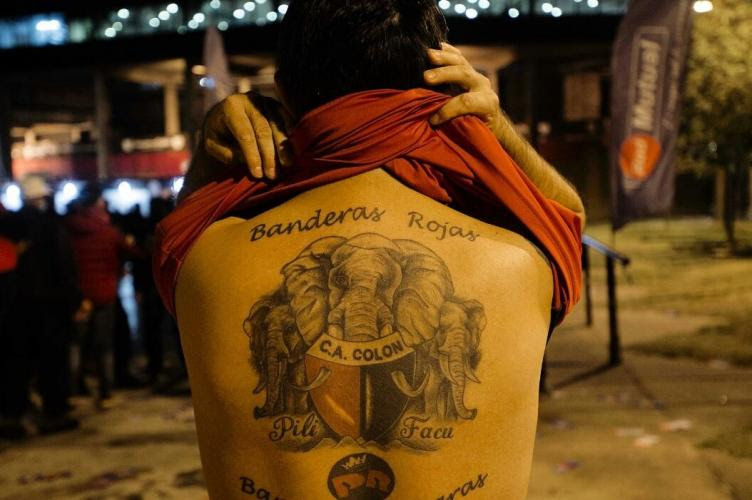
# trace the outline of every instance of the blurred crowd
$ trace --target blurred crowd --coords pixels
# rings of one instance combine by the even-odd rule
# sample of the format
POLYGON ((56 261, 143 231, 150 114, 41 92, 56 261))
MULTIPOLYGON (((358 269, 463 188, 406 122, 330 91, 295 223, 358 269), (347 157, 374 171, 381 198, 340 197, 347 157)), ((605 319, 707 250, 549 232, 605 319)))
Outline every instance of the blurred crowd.
POLYGON ((0 439, 24 439, 35 434, 48 434, 76 428, 80 423, 72 414, 71 397, 88 396, 99 411, 105 411, 115 389, 151 386, 156 392, 168 392, 186 378, 176 326, 162 304, 151 277, 151 254, 156 224, 173 209, 173 199, 169 190, 152 199, 149 216, 144 217, 137 207, 126 215, 109 213, 99 183, 87 183, 62 217, 53 210, 52 189, 42 176, 28 176, 20 183, 25 205, 17 212, 6 211, 0 203, 0 439), (132 284, 131 304, 125 304, 122 283, 132 284), (125 312, 131 309, 131 322, 125 312))

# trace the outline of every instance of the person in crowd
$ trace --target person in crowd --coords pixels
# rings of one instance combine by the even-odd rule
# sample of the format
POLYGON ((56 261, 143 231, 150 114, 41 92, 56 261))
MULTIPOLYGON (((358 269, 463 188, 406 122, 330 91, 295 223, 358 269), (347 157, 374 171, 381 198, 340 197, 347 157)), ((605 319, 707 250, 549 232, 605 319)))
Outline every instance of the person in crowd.
POLYGON ((114 379, 113 343, 118 283, 122 273, 123 257, 128 256, 138 256, 138 251, 132 236, 126 236, 112 225, 100 187, 97 183, 90 183, 85 188, 65 219, 65 225, 70 235, 78 271, 79 286, 84 298, 77 323, 80 340, 80 361, 88 391, 92 393, 98 406, 110 397, 114 379))
POLYGON ((446 24, 434 0, 292 0, 282 23, 276 75, 278 93, 294 127, 286 147, 283 126, 253 100, 235 96, 210 113, 181 204, 159 227, 154 272, 166 304, 177 317, 190 373, 203 466, 211 498, 283 497, 288 498, 451 498, 473 494, 479 498, 514 499, 525 498, 534 441, 541 360, 549 332, 570 311, 579 298, 583 205, 574 189, 513 132, 488 84, 446 40, 446 24), (251 169, 251 178, 240 167, 222 168, 205 155, 233 158, 233 135, 251 169), (468 91, 456 97, 428 89, 437 84, 458 84, 468 91), (291 167, 279 172, 274 145, 282 158, 289 147, 295 154, 291 167))
MULTIPOLYGON (((7 318, 16 289, 15 284, 15 272, 18 262, 18 249, 15 242, 7 238, 0 234, 0 331, 7 327, 7 318)), ((0 221, 6 216, 7 211, 0 201, 0 221)))
MULTIPOLYGON (((16 288, 16 270, 18 263, 18 250, 16 242, 0 234, 0 345, 6 346, 10 327, 9 318, 15 298, 16 288)), ((0 399, 0 439, 7 434, 24 436, 25 432, 16 418, 6 418, 2 409, 6 404, 0 399)), ((0 202, 0 224, 4 223, 8 213, 4 206, 0 202)))
POLYGON ((147 220, 148 229, 144 233, 139 245, 148 257, 134 262, 134 282, 140 307, 143 343, 147 361, 147 379, 155 392, 168 392, 185 379, 186 375, 182 351, 175 321, 166 310, 159 296, 153 278, 151 260, 154 244, 154 231, 158 223, 174 209, 174 199, 170 191, 166 190, 159 196, 152 198, 150 205, 150 214, 147 220))
POLYGON ((25 438, 26 432, 21 419, 29 409, 29 392, 32 379, 36 375, 37 388, 42 400, 41 415, 37 421, 38 431, 43 434, 76 428, 79 422, 68 415, 69 377, 69 354, 72 319, 81 302, 81 295, 77 285, 75 268, 70 243, 56 214, 51 209, 51 188, 41 176, 32 175, 25 178, 21 183, 24 200, 24 207, 17 214, 3 214, 0 224, 0 231, 15 242, 18 252, 14 296, 8 300, 9 305, 1 332, 2 342, 0 369, 0 411, 3 419, 0 434, 9 438, 25 438))
MULTIPOLYGON (((133 341, 133 333, 126 307, 128 299, 119 295, 115 303, 114 339, 113 346, 114 370, 114 388, 133 388, 142 386, 143 382, 140 378, 133 363, 137 348, 133 341)), ((144 238, 148 231, 148 221, 141 213, 139 204, 133 206, 131 210, 123 214, 111 213, 111 220, 114 226, 124 234, 132 235, 139 249, 144 248, 144 238)), ((133 298, 138 302, 138 285, 136 281, 137 268, 141 266, 146 259, 146 255, 140 255, 139 258, 131 258, 126 264, 124 271, 130 272, 133 277, 133 283, 135 295, 133 298)))

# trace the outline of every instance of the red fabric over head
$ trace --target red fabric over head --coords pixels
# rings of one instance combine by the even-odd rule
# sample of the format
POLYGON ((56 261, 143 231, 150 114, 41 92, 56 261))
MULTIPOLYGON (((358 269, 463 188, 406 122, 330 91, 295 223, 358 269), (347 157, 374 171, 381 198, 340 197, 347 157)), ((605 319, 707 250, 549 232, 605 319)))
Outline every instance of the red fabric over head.
POLYGON ((192 194, 157 227, 157 245, 154 256, 154 273, 159 291, 168 309, 174 314, 174 291, 180 267, 194 243, 208 226, 231 213, 286 199, 298 193, 341 180, 381 167, 411 188, 438 201, 450 204, 462 212, 487 214, 478 217, 494 224, 494 213, 511 214, 551 259, 554 277, 553 308, 563 314, 556 315, 559 321, 579 301, 581 285, 581 220, 574 212, 545 197, 518 167, 481 120, 471 116, 458 118, 435 129, 427 121, 449 98, 445 95, 421 89, 407 91, 381 90, 352 94, 333 101, 307 114, 290 136, 296 153, 296 166, 286 171, 284 179, 278 182, 255 180, 245 176, 212 183, 192 194))

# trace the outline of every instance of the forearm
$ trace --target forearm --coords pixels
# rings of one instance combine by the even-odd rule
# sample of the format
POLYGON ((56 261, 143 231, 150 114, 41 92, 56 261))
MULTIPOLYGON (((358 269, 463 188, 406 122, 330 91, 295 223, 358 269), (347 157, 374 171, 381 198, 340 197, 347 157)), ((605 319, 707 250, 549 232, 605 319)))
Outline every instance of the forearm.
POLYGON ((491 128, 501 144, 528 177, 544 195, 581 216, 583 228, 585 224, 585 210, 581 199, 572 185, 562 176, 558 173, 556 169, 540 156, 536 150, 516 131, 510 119, 502 112, 498 120, 491 128))

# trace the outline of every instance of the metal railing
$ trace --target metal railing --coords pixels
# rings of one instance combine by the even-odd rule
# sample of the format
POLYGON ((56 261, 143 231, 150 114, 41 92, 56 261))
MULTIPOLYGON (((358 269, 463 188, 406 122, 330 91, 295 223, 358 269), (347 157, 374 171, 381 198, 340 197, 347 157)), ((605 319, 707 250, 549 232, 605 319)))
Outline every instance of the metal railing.
POLYGON ((606 260, 608 299, 609 323, 609 368, 621 364, 621 344, 619 335, 616 291, 617 285, 615 271, 615 265, 618 261, 624 268, 630 264, 630 258, 590 236, 584 234, 582 259, 584 276, 584 295, 586 311, 586 322, 588 326, 592 326, 593 319, 592 310, 591 281, 591 261, 590 250, 594 250, 604 256, 606 260))
MULTIPOLYGON (((557 389, 599 374, 621 364, 622 359, 618 323, 618 313, 616 293, 617 289, 615 266, 617 262, 626 268, 630 263, 630 258, 590 236, 584 234, 582 258, 584 298, 585 304, 586 324, 589 328, 593 323, 593 307, 591 287, 591 250, 603 255, 606 261, 609 321, 609 358, 607 363, 596 367, 583 373, 579 373, 556 384, 553 388, 557 389)), ((540 393, 548 393, 547 380, 547 367, 546 356, 544 355, 540 381, 540 393)))

